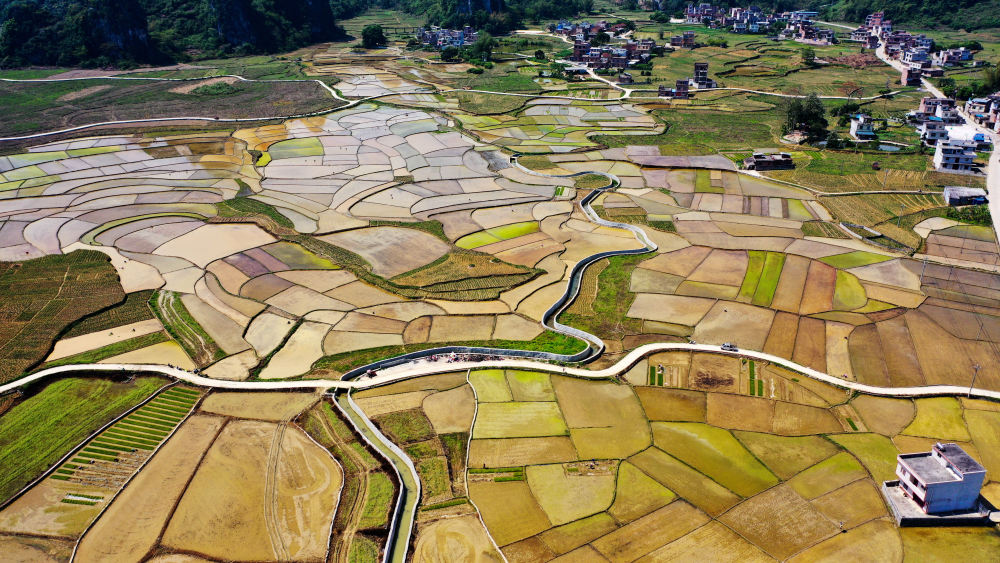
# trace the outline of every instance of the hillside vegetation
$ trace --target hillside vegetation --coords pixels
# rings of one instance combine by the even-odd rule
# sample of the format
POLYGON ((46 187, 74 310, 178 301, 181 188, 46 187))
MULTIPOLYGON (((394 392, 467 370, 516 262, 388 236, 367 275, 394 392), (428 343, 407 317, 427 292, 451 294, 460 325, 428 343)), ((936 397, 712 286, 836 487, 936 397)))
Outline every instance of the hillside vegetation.
POLYGON ((368 7, 358 0, 0 0, 0 66, 6 67, 30 65, 98 66, 169 62, 226 55, 289 51, 313 43, 336 38, 341 34, 335 24, 336 18, 349 17, 368 7))

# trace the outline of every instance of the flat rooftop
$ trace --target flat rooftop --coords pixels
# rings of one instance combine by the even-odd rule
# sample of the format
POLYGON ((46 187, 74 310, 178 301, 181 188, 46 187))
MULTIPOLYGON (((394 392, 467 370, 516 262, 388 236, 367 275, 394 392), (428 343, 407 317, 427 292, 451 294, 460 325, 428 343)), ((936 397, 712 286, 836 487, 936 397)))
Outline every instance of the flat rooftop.
POLYGON ((934 458, 930 452, 925 453, 903 454, 899 456, 901 461, 916 475, 926 483, 934 483, 954 481, 958 481, 962 479, 934 458))
POLYGON ((970 456, 959 446, 953 443, 939 443, 934 446, 947 460, 957 467, 958 470, 963 473, 969 473, 984 472, 985 468, 978 462, 970 456))

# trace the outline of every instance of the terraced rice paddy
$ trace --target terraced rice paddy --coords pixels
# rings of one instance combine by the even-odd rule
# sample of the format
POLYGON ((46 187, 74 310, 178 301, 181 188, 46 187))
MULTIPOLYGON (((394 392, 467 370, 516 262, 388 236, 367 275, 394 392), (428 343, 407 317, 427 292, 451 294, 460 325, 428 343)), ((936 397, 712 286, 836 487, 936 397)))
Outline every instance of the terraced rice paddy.
MULTIPOLYGON (((754 397, 745 387, 751 371, 738 361, 722 364, 709 355, 672 352, 640 361, 640 377, 647 368, 686 366, 691 372, 670 370, 669 388, 627 376, 630 384, 577 380, 555 375, 497 370, 473 372, 468 376, 475 392, 452 405, 479 405, 469 444, 468 498, 482 516, 489 533, 507 558, 590 557, 592 552, 613 561, 691 553, 709 548, 719 558, 737 557, 763 561, 796 557, 804 560, 844 548, 843 533, 861 544, 865 553, 900 553, 908 539, 893 525, 876 488, 892 471, 898 451, 893 445, 913 433, 929 435, 919 448, 936 439, 956 439, 958 427, 972 452, 989 432, 984 425, 966 424, 952 415, 958 413, 971 422, 997 413, 951 399, 893 400, 892 414, 883 414, 886 400, 863 396, 849 397, 842 391, 758 364, 753 374, 775 392, 770 398, 754 397), (567 431, 534 423, 546 437, 524 437, 524 404, 542 405, 567 428, 574 448, 558 450, 567 431), (626 441, 648 424, 652 432, 625 450, 610 440, 626 441), (926 428, 924 421, 940 420, 931 413, 943 410, 952 418, 947 427, 926 428), (705 382, 732 379, 732 391, 704 388, 705 382), (613 424, 614 434, 576 433, 577 429, 594 430, 613 424), (854 428, 861 426, 882 428, 883 435, 854 428), (496 434, 480 435, 482 428, 495 429, 496 434)), ((429 399, 442 393, 432 376, 363 392, 361 401, 385 420, 387 408, 412 420, 411 404, 428 405, 429 399)), ((417 545, 424 550, 452 514, 465 514, 470 505, 439 503, 421 514, 417 545)), ((417 460, 439 455, 424 430, 401 441, 417 460)), ((423 484, 433 487, 438 475, 421 472, 423 484)), ((968 539, 985 548, 993 541, 985 537, 968 539)), ((465 544, 463 554, 476 549, 465 544)))

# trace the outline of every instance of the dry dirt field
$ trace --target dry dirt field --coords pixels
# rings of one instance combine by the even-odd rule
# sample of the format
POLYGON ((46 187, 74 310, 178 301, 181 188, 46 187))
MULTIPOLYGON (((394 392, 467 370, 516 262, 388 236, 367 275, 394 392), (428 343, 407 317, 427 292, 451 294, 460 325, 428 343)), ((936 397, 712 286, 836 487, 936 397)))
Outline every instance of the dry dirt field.
POLYGON ((164 532, 162 544, 173 549, 192 551, 210 556, 241 559, 273 559, 284 557, 315 559, 326 554, 329 529, 337 503, 337 494, 342 478, 341 469, 328 455, 294 428, 284 429, 277 424, 252 421, 234 421, 228 423, 200 465, 164 532))
MULTIPOLYGON (((948 399, 889 400, 860 395, 851 398, 839 390, 756 362, 752 371, 747 364, 701 354, 674 353, 652 357, 643 369, 663 362, 691 370, 677 375, 671 387, 650 384, 647 378, 635 385, 493 370, 469 375, 478 394, 480 415, 487 409, 492 435, 473 435, 470 444, 469 499, 509 561, 579 560, 644 561, 683 559, 706 553, 717 561, 815 560, 840 551, 859 554, 874 553, 893 559, 903 552, 907 539, 892 522, 877 487, 898 452, 927 449, 933 441, 966 432, 964 446, 990 468, 995 456, 979 454, 994 445, 991 429, 1000 425, 999 411, 989 403, 948 399), (525 398, 547 406, 546 416, 564 420, 570 436, 524 437, 520 415, 525 398), (576 435, 576 430, 616 429, 623 435, 633 419, 653 430, 645 445, 611 444, 600 433, 576 435), (702 390, 708 379, 725 379, 724 392, 702 390), (757 380, 769 391, 758 397, 757 380), (769 398, 773 380, 776 398, 769 398)), ((365 392, 365 400, 387 410, 390 400, 430 386, 413 381, 365 392)), ((445 541, 433 536, 445 549, 487 562, 486 548, 479 552, 467 542, 445 541)), ((441 514, 422 530, 437 530, 450 508, 431 510, 441 514)), ((989 536, 968 536, 973 544, 987 550, 993 539, 989 536)), ((417 549, 427 549, 432 537, 420 536, 417 549)), ((430 397, 456 391, 439 391, 421 400, 426 407, 430 397)), ((455 406, 472 399, 455 395, 455 406)), ((944 538, 948 531, 927 530, 944 538)))

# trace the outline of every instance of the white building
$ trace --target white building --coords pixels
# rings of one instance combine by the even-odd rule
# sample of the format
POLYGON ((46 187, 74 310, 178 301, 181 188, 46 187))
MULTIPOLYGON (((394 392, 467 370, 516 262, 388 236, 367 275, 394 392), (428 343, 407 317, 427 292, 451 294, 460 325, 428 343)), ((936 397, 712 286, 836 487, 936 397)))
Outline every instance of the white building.
POLYGON ((872 140, 878 138, 874 128, 874 122, 870 116, 866 114, 858 114, 851 118, 850 131, 850 135, 857 140, 872 140))
POLYGON ((944 444, 936 443, 930 452, 898 455, 896 472, 902 492, 928 514, 934 514, 972 510, 976 506, 985 477, 986 472, 982 465, 972 458, 960 447, 953 443, 944 444))
POLYGON ((942 119, 935 116, 931 116, 920 123, 917 128, 917 131, 920 135, 922 141, 926 144, 930 146, 936 145, 940 141, 949 139, 949 133, 942 119))
POLYGON ((933 160, 934 165, 936 169, 946 171, 967 172, 971 171, 972 165, 976 155, 975 151, 965 142, 951 141, 942 141, 937 144, 933 160))

